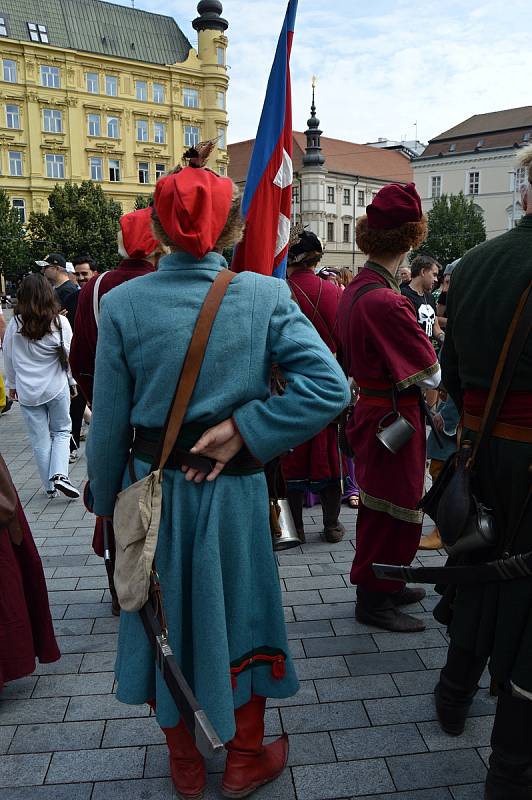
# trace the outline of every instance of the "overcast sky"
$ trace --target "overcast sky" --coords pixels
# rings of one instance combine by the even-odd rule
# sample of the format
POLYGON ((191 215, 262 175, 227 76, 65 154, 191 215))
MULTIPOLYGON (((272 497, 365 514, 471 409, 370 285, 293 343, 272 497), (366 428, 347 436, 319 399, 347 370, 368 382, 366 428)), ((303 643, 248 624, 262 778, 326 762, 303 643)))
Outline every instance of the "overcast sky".
MULTIPOLYGON (((418 138, 425 142, 471 115, 532 104, 532 2, 526 0, 372 0, 299 0, 291 65, 293 88, 294 129, 304 131, 309 113, 312 74, 318 75, 317 105, 324 135, 362 143, 382 137, 413 140, 418 123, 418 138)), ((267 80, 286 7, 286 0, 224 0, 224 16, 229 22, 229 142, 255 137, 267 80)), ((197 37, 190 24, 197 6, 193 0, 136 0, 135 7, 172 15, 195 47, 197 37)))

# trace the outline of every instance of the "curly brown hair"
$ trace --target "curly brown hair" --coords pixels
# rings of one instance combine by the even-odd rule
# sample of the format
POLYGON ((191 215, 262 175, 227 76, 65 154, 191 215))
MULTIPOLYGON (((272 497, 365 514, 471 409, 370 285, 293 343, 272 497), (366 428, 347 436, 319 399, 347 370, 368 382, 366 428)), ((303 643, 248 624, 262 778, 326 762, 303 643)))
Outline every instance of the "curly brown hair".
POLYGON ((47 333, 51 333, 52 321, 57 318, 60 308, 56 295, 49 282, 43 275, 36 273, 31 273, 24 278, 17 292, 17 301, 14 311, 14 316, 21 325, 20 333, 30 340, 37 341, 43 338, 47 333))
POLYGON ((382 256, 395 256, 416 248, 427 238, 428 226, 426 215, 418 222, 411 222, 405 223, 399 227, 387 230, 383 229, 373 229, 369 227, 367 216, 363 215, 356 221, 356 242, 361 251, 367 255, 382 256))

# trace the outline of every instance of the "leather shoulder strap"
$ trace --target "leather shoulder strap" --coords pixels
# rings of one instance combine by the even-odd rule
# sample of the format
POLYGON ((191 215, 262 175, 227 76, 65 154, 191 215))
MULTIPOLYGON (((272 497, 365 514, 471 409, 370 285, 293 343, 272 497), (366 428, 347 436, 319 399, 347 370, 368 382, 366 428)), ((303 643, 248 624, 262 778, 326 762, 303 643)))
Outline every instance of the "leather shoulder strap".
POLYGON ((351 300, 350 306, 349 310, 351 311, 356 302, 369 292, 378 289, 383 289, 390 288, 382 284, 374 282, 375 283, 370 283, 363 286, 355 292, 351 300))
POLYGON ((530 332, 532 325, 532 283, 530 283, 521 296, 505 338, 496 367, 485 407, 480 429, 472 455, 471 464, 475 461, 481 444, 489 435, 496 421, 512 380, 518 361, 530 332))
POLYGON ((93 311, 95 323, 97 328, 99 327, 99 318, 100 314, 99 305, 99 289, 103 278, 106 273, 101 273, 95 281, 93 289, 93 311))
POLYGON ((353 308, 357 301, 370 291, 389 288, 380 283, 375 282, 366 284, 355 291, 350 301, 349 309, 344 319, 343 332, 345 336, 344 338, 346 345, 342 354, 341 352, 340 362, 347 377, 349 377, 350 354, 351 350, 349 346, 349 341, 348 337, 350 316, 353 308))
POLYGON ((163 469, 175 444, 200 372, 213 324, 230 282, 236 277, 236 273, 225 269, 219 273, 206 296, 196 323, 183 365, 169 413, 163 431, 158 450, 158 455, 153 465, 154 469, 163 469))

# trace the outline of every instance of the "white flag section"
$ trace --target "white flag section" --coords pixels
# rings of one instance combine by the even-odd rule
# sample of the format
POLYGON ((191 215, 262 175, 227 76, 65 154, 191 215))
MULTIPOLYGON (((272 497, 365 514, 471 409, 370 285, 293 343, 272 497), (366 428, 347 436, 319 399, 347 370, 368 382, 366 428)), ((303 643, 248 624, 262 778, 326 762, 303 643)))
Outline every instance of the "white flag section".
POLYGON ((293 181, 293 168, 292 159, 285 149, 283 149, 283 159, 280 167, 273 182, 277 186, 282 189, 289 187, 293 181))
POLYGON ((275 255, 276 256, 285 248, 289 241, 290 235, 290 220, 284 215, 280 213, 278 228, 277 240, 276 244, 275 255))

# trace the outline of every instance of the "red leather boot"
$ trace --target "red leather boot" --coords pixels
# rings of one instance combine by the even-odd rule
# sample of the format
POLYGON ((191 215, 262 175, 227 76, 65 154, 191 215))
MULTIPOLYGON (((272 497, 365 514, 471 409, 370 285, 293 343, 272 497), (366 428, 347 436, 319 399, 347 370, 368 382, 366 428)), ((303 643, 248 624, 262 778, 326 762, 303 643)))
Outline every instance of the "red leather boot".
POLYGON ((236 730, 235 736, 226 746, 228 754, 222 785, 222 794, 229 798, 244 798, 261 786, 279 777, 287 763, 289 747, 287 733, 268 745, 263 745, 266 698, 254 694, 248 703, 235 710, 236 730))
POLYGON ((170 728, 162 728, 168 745, 171 776, 178 795, 183 800, 198 800, 202 798, 206 782, 206 773, 204 761, 182 719, 177 726, 170 728))

